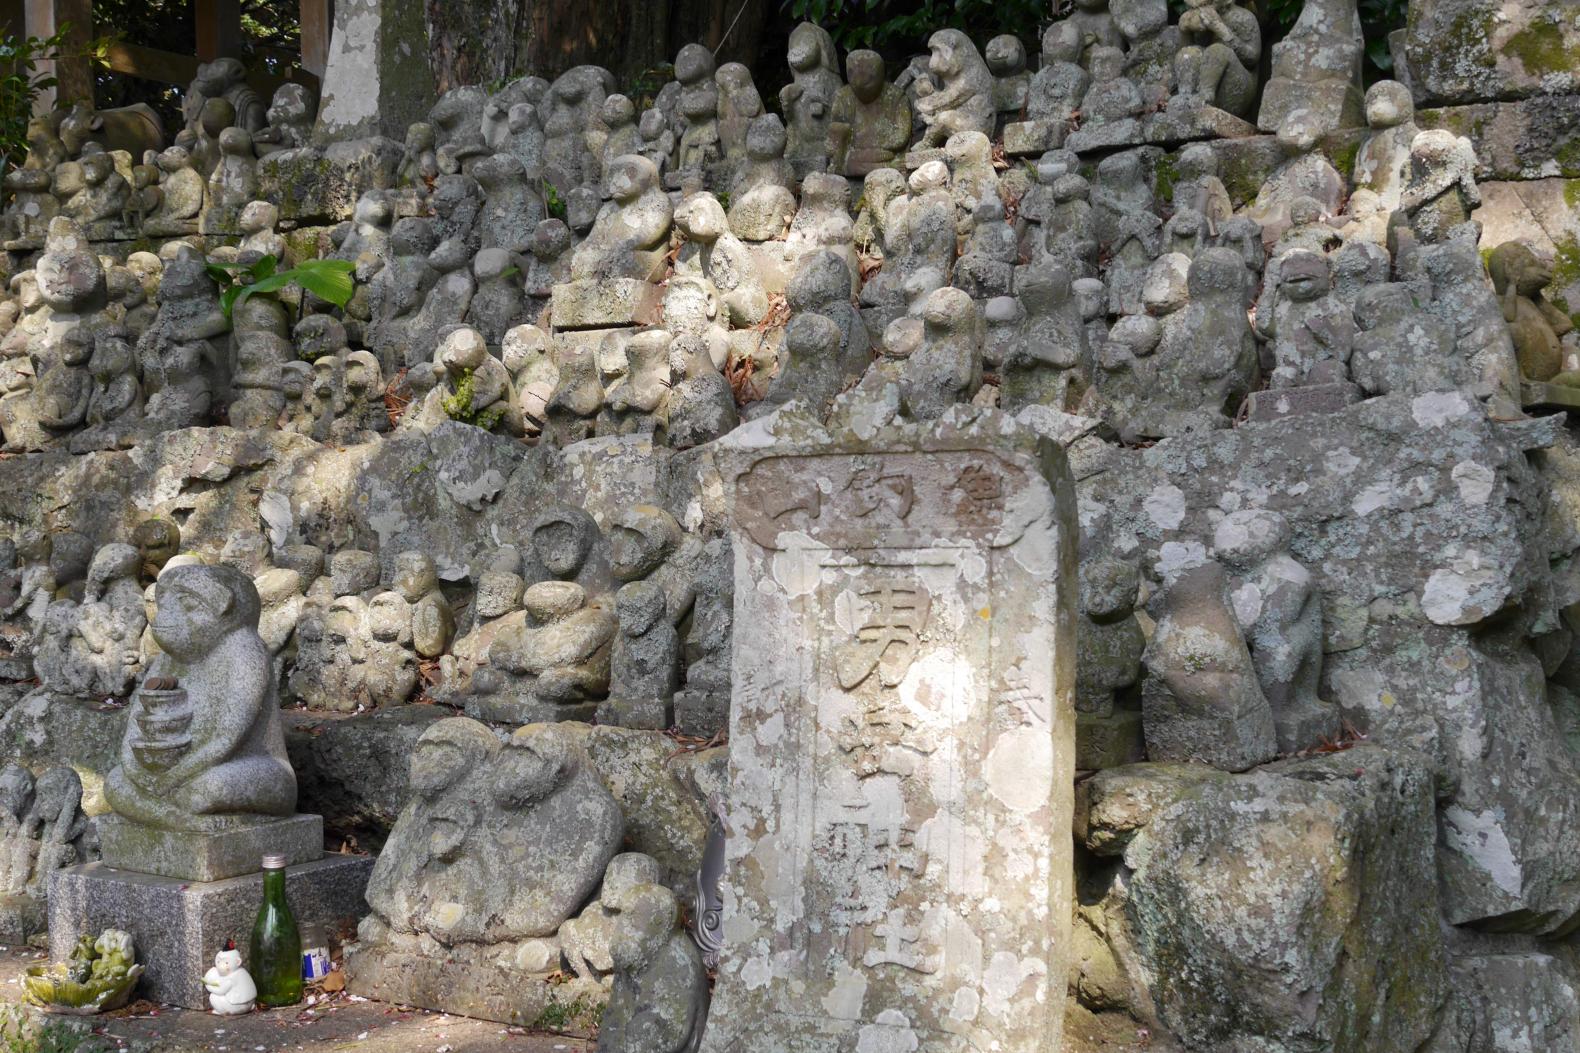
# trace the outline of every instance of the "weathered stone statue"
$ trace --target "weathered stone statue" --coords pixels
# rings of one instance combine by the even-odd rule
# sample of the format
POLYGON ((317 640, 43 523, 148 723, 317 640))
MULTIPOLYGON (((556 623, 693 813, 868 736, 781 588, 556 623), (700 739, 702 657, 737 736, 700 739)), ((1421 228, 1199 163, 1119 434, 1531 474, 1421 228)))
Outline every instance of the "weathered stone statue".
POLYGON ((785 158, 787 132, 779 117, 772 113, 753 118, 748 128, 745 146, 747 156, 731 187, 731 203, 728 213, 731 230, 744 240, 757 242, 783 237, 796 211, 796 198, 791 188, 794 177, 790 164, 785 158))
POLYGON ((712 51, 701 44, 688 44, 677 54, 674 66, 676 79, 680 86, 678 102, 683 128, 677 148, 675 162, 675 171, 702 173, 721 156, 718 119, 719 89, 715 79, 716 65, 712 51))
POLYGON ((696 273, 712 284, 719 293, 732 328, 752 328, 768 314, 769 302, 754 261, 744 243, 732 232, 723 207, 712 194, 700 193, 687 198, 674 212, 675 225, 687 241, 676 260, 676 274, 696 273))
POLYGON ((1262 131, 1277 131, 1290 112, 1302 108, 1312 113, 1323 133, 1360 126, 1362 119, 1361 72, 1364 44, 1356 0, 1316 0, 1302 5, 1299 17, 1283 39, 1272 47, 1272 73, 1265 87, 1257 120, 1262 131))
POLYGON ((1563 338, 1576 328, 1569 316, 1545 298, 1544 293, 1553 280, 1554 267, 1539 257, 1524 243, 1511 240, 1493 249, 1487 260, 1488 273, 1499 296, 1523 376, 1529 380, 1548 381, 1565 370, 1563 338))
POLYGON ((974 131, 991 137, 994 129, 993 76, 970 38, 958 30, 948 29, 935 32, 929 40, 928 72, 936 83, 931 90, 920 95, 914 106, 927 126, 921 145, 932 147, 942 146, 952 136, 959 132, 974 131))
POLYGON ((1398 81, 1386 80, 1375 83, 1367 90, 1364 101, 1366 119, 1370 132, 1356 153, 1353 169, 1353 183, 1356 188, 1370 190, 1378 195, 1381 208, 1387 212, 1398 208, 1403 192, 1411 177, 1410 148, 1419 130, 1414 121, 1414 105, 1409 89, 1398 81))
POLYGON ((603 896, 610 908, 618 912, 619 920, 609 944, 614 976, 610 999, 601 1021, 598 1047, 607 1053, 692 1053, 699 1048, 709 1003, 709 985, 699 951, 681 925, 679 905, 675 893, 658 883, 606 886, 603 896))
POLYGON ((1270 388, 1283 388, 1342 383, 1346 380, 1355 326, 1349 306, 1333 295, 1331 269, 1327 257, 1315 252, 1297 249, 1278 260, 1275 286, 1264 291, 1256 315, 1256 333, 1270 342, 1274 367, 1269 379, 1270 388))
POLYGON ((1230 599, 1247 643, 1261 688, 1271 707, 1280 750, 1289 754, 1336 739, 1339 730, 1338 711, 1318 698, 1323 648, 1322 599, 1307 570, 1290 555, 1291 528, 1283 515, 1259 508, 1231 513, 1220 522, 1214 534, 1213 553, 1229 572, 1230 599))
POLYGON ((1091 80, 1090 74, 1079 62, 1083 47, 1080 30, 1072 20, 1053 23, 1043 35, 1041 45, 1041 65, 1028 86, 1027 121, 1005 127, 1006 151, 1018 154, 1033 154, 1061 147, 1074 124, 1091 80))
POLYGON ((1085 564, 1081 572, 1080 611, 1082 619, 1077 634, 1076 706, 1077 716, 1077 768, 1101 770, 1138 759, 1140 724, 1134 696, 1142 675, 1142 657, 1147 641, 1137 618, 1139 575, 1134 563, 1105 557, 1085 564))
POLYGON ((881 55, 868 49, 849 52, 846 61, 847 84, 839 88, 833 99, 829 137, 829 151, 832 169, 851 177, 860 177, 887 166, 904 153, 911 137, 912 111, 906 94, 887 80, 881 55))
POLYGON ((982 385, 982 325, 980 312, 969 296, 962 290, 946 287, 935 291, 928 296, 922 313, 923 333, 921 346, 905 360, 902 366, 900 384, 902 402, 911 418, 920 421, 936 419, 954 404, 970 401, 982 385))
POLYGON ((166 830, 219 831, 263 817, 289 817, 296 803, 296 777, 286 756, 269 652, 258 633, 259 598, 248 576, 231 567, 188 565, 161 574, 152 634, 164 653, 154 661, 135 696, 117 764, 105 781, 105 797, 118 815, 135 823, 166 830))
POLYGON ((534 725, 518 729, 505 744, 481 723, 457 716, 431 726, 418 741, 411 759, 411 795, 369 880, 367 898, 372 912, 359 926, 358 943, 347 951, 350 988, 371 996, 506 1021, 535 1018, 551 1000, 546 976, 558 966, 557 930, 589 899, 619 847, 625 825, 618 805, 590 769, 575 738, 556 726, 534 725), (442 962, 428 948, 445 947, 442 962))
POLYGON ((1025 312, 1014 340, 1000 367, 1000 408, 1012 413, 1031 405, 1042 405, 1073 412, 1093 380, 1093 361, 1067 269, 1057 263, 1044 262, 1023 269, 1018 280, 1018 295, 1025 312))
POLYGON ((1093 47, 1088 53, 1088 66, 1092 79, 1081 104, 1081 126, 1068 137, 1067 145, 1071 150, 1083 151, 1136 144, 1142 141, 1140 116, 1146 109, 1146 103, 1137 85, 1125 76, 1125 54, 1119 47, 1093 47))
POLYGON ((713 76, 719 90, 718 110, 717 114, 720 144, 725 165, 731 180, 746 158, 746 139, 750 123, 764 113, 763 101, 747 66, 737 62, 729 62, 719 67, 713 76))
POLYGON ((659 182, 657 170, 650 161, 638 155, 628 155, 616 160, 614 168, 607 176, 612 203, 603 210, 592 230, 573 255, 571 273, 572 281, 594 278, 626 278, 649 282, 656 281, 660 275, 673 217, 673 209, 659 182))
POLYGON ((519 724, 537 720, 590 720, 609 690, 611 647, 616 631, 615 614, 603 608, 589 605, 585 589, 571 581, 544 581, 527 589, 523 599, 528 621, 499 634, 486 652, 483 666, 473 674, 471 695, 465 700, 469 715, 519 724))
POLYGON ((1445 130, 1430 130, 1419 133, 1410 144, 1411 179, 1400 197, 1399 209, 1407 218, 1410 230, 1420 244, 1436 244, 1455 236, 1470 222, 1470 214, 1482 201, 1474 178, 1476 155, 1471 141, 1445 130))
POLYGON ((786 119, 788 134, 785 156, 799 177, 822 170, 827 162, 830 130, 836 93, 841 89, 836 50, 828 31, 810 22, 801 22, 791 33, 787 57, 793 80, 780 91, 780 105, 786 119))
POLYGON ((662 730, 672 725, 673 696, 680 682, 680 637, 667 616, 667 596, 658 583, 641 579, 622 586, 616 597, 616 612, 619 626, 612 650, 609 699, 598 707, 598 721, 602 724, 662 730))
POLYGON ((296 83, 285 83, 276 90, 266 114, 268 124, 252 137, 255 150, 260 158, 278 152, 299 149, 309 145, 316 113, 316 103, 307 87, 296 83))
POLYGON ((1237 772, 1274 758, 1279 744, 1271 707, 1263 692, 1231 598, 1229 580, 1222 564, 1209 561, 1179 572, 1166 591, 1164 612, 1144 653, 1146 676, 1143 686, 1144 731, 1148 756, 1151 760, 1199 763, 1237 772))
POLYGON ((1260 28, 1255 14, 1230 0, 1188 0, 1187 9, 1177 22, 1185 45, 1178 54, 1175 65, 1178 95, 1170 104, 1172 110, 1177 103, 1181 108, 1212 106, 1236 116, 1249 117, 1257 96, 1258 68, 1262 50, 1260 28))

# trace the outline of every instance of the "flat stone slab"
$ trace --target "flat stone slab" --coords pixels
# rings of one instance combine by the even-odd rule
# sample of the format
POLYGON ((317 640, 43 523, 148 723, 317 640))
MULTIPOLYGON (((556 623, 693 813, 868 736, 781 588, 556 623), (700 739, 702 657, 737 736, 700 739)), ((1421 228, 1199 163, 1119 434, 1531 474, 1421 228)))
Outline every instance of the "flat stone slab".
POLYGON ((550 1026, 578 1032, 594 1021, 608 996, 606 989, 592 982, 549 983, 548 976, 508 969, 492 963, 487 966, 418 954, 381 945, 361 943, 347 945, 344 960, 349 992, 363 997, 529 1028, 550 1026))
MULTIPOLYGON (((100 862, 58 870, 51 878, 48 895, 51 960, 65 960, 79 935, 114 927, 133 934, 138 958, 146 967, 139 991, 142 997, 195 1009, 209 1008, 201 979, 229 937, 245 948, 263 894, 261 873, 214 882, 191 882, 110 868, 100 862)), ((286 895, 299 925, 334 925, 366 914, 364 891, 375 860, 370 856, 330 855, 316 861, 286 868, 286 895)))
POLYGON ((659 285, 637 279, 610 278, 575 281, 553 286, 551 297, 551 321, 555 329, 594 329, 657 324, 661 316, 663 291, 659 285))
POLYGON ((286 819, 261 821, 214 833, 159 830, 109 814, 98 819, 103 862, 113 868, 190 881, 212 882, 258 872, 264 854, 285 854, 289 866, 314 861, 323 856, 323 820, 317 815, 299 814, 286 819))
POLYGON ((1255 422, 1273 421, 1304 414, 1337 412, 1361 400, 1361 391, 1357 385, 1348 382, 1262 390, 1249 394, 1248 419, 1255 422))
POLYGON ((1259 133, 1256 126, 1227 112, 1210 105, 1154 114, 1145 121, 1145 139, 1148 143, 1162 145, 1208 139, 1237 139, 1255 136, 1259 133))
POLYGON ((1539 382, 1525 381, 1521 386, 1523 407, 1571 410, 1580 410, 1580 388, 1539 382))

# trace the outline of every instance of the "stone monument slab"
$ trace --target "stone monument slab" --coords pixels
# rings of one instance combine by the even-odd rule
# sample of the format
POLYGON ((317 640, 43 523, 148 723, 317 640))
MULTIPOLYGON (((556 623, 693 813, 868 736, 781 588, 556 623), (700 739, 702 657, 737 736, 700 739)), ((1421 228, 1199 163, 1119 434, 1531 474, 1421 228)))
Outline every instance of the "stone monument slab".
POLYGON ((117 869, 191 881, 210 882, 257 872, 263 854, 286 855, 288 865, 312 862, 323 856, 323 821, 319 815, 299 814, 286 818, 239 822, 235 828, 212 833, 166 830, 139 824, 112 814, 98 817, 103 863, 117 869))
POLYGON ((724 440, 718 463, 731 506, 736 580, 728 851, 721 965, 704 1051, 1058 1049, 1069 954, 1075 650, 1074 489, 1063 452, 996 411, 957 406, 927 425, 897 424, 834 434, 785 411, 741 427, 724 440))
MULTIPOLYGON (((244 947, 262 899, 262 872, 213 882, 197 882, 114 869, 99 862, 58 870, 51 878, 48 894, 52 960, 66 960, 79 935, 114 927, 131 932, 145 971, 139 990, 140 997, 204 1011, 210 1007, 201 979, 229 937, 244 947)), ((370 856, 328 855, 316 861, 286 868, 286 895, 299 925, 333 925, 365 914, 364 891, 375 860, 370 856)))

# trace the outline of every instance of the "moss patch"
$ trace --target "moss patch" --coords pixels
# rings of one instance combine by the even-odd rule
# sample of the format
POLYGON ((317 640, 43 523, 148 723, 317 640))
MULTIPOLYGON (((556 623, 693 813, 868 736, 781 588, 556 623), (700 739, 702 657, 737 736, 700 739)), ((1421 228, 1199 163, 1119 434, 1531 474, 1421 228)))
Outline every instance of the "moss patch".
POLYGON ((1548 73, 1571 71, 1580 64, 1580 47, 1569 47, 1562 29, 1554 21, 1536 21, 1517 32, 1504 43, 1503 50, 1517 58, 1529 75, 1538 76, 1548 73))

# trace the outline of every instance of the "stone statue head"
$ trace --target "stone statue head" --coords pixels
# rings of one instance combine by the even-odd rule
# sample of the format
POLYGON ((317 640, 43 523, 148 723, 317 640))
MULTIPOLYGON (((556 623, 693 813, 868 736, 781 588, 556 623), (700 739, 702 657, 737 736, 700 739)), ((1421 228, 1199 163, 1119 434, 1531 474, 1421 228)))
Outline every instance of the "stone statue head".
POLYGON ((1108 333, 1108 343, 1121 348, 1135 358, 1145 358, 1155 352, 1161 342, 1162 328, 1156 317, 1148 315, 1130 315, 1120 318, 1108 333))
POLYGON ((211 97, 206 99, 199 113, 199 124, 204 134, 210 139, 218 139, 224 131, 235 125, 236 113, 233 103, 222 97, 211 97))
POLYGON ((875 51, 863 49, 850 52, 846 59, 846 74, 849 85, 856 98, 865 104, 871 104, 880 97, 885 83, 885 67, 881 55, 875 51))
POLYGON ((561 579, 572 578, 581 570, 599 537, 597 523, 584 510, 568 505, 559 504, 550 506, 535 517, 528 530, 531 548, 544 569, 553 577, 561 579))
POLYGON ((524 809, 546 798, 576 773, 580 763, 579 752, 569 732, 557 724, 530 724, 515 730, 499 757, 493 775, 493 797, 499 807, 509 810, 524 809))
POLYGON ((247 203, 241 211, 237 220, 240 230, 245 234, 259 233, 273 230, 278 222, 279 214, 278 206, 270 202, 260 200, 247 203))
POLYGON ((1011 34, 1004 34, 993 38, 988 42, 983 55, 989 69, 996 77, 1007 77, 1023 72, 1027 62, 1025 48, 1019 38, 1011 34))
POLYGON ((392 583, 395 590, 410 603, 415 603, 440 587, 435 562, 429 554, 421 551, 406 551, 396 555, 392 583))
POLYGON ((1320 253, 1304 250, 1296 250, 1283 255, 1279 266, 1280 288, 1289 298, 1298 302, 1314 301, 1331 291, 1332 281, 1330 265, 1326 256, 1320 253))
POLYGON ((636 107, 629 97, 616 93, 607 97, 600 110, 600 119, 609 130, 615 130, 635 125, 637 118, 636 107))
POLYGON ((674 65, 675 79, 684 85, 693 85, 713 77, 716 70, 716 64, 712 50, 700 43, 691 43, 682 47, 675 58, 674 65))
POLYGON ((1044 34, 1042 40, 1042 61, 1045 66, 1057 63, 1073 64, 1079 61, 1083 47, 1082 35, 1078 26, 1065 19, 1053 24, 1044 34))
POLYGON ((1367 122, 1371 129, 1378 131, 1405 124, 1414 118, 1413 100, 1410 90, 1398 81, 1383 80, 1375 83, 1367 90, 1365 97, 1365 110, 1367 122))
POLYGON ((164 651, 179 661, 193 662, 208 654, 230 633, 245 630, 256 632, 260 611, 260 600, 252 580, 242 571, 230 566, 187 565, 168 570, 160 576, 155 615, 151 628, 154 639, 164 651))
POLYGON ((122 543, 112 543, 103 546, 95 553, 87 573, 85 598, 96 599, 103 596, 108 586, 121 579, 135 581, 141 560, 137 549, 133 545, 122 543))
POLYGON ((674 222, 684 236, 689 240, 710 244, 729 231, 728 224, 723 207, 712 194, 704 192, 691 195, 683 201, 674 213, 674 222))
POLYGON ((1175 166, 1181 179, 1200 179, 1216 175, 1219 167, 1217 154, 1208 144, 1196 143, 1185 147, 1180 153, 1175 166))
POLYGON ((436 722, 417 740, 410 763, 410 786, 415 795, 432 803, 470 772, 489 768, 502 749, 500 741, 486 725, 466 717, 455 717, 436 722))
POLYGON ((610 518, 610 566, 617 580, 628 582, 647 577, 659 568, 678 546, 681 538, 680 526, 669 513, 655 506, 637 505, 621 509, 610 518))
POLYGON ((617 972, 634 973, 643 970, 656 960, 675 932, 679 917, 678 901, 672 891, 660 884, 641 884, 623 888, 617 887, 612 897, 605 897, 604 905, 619 912, 620 920, 611 937, 609 946, 611 960, 617 972))
POLYGON ((658 185, 658 171, 653 162, 644 156, 636 154, 627 154, 614 159, 606 176, 608 193, 617 202, 623 205, 629 205, 658 185))
POLYGON ((1518 241, 1509 241, 1497 246, 1489 255, 1487 265, 1489 275, 1498 294, 1503 295, 1512 283, 1519 296, 1535 299, 1553 281, 1554 267, 1539 256, 1526 244, 1518 241))
POLYGON ((1161 256, 1148 267, 1142 289, 1142 301, 1147 314, 1156 317, 1163 317, 1173 313, 1185 306, 1188 301, 1188 277, 1190 258, 1181 253, 1171 252, 1161 256))
POLYGON ((931 160, 918 167, 909 178, 908 183, 910 194, 920 195, 930 191, 945 188, 949 183, 949 168, 942 160, 931 160))
POLYGON ((1080 577, 1080 605, 1085 614, 1097 624, 1110 624, 1127 617, 1134 611, 1138 599, 1139 573, 1134 563, 1104 557, 1082 565, 1080 577))
POLYGON ((12 761, 0 770, 0 811, 19 821, 26 814, 32 799, 34 788, 34 777, 26 768, 12 761))
POLYGON ((1284 119, 1277 131, 1277 141, 1289 154, 1304 154, 1312 151, 1323 133, 1323 128, 1318 118, 1312 111, 1303 108, 1291 111, 1284 119))
POLYGON ((180 551, 181 531, 174 522, 167 519, 155 518, 142 521, 133 531, 132 542, 139 552, 143 577, 147 580, 157 578, 160 571, 169 560, 180 551))
POLYGON ((970 66, 982 62, 967 34, 955 29, 945 29, 934 32, 928 41, 929 52, 928 71, 934 76, 947 83, 962 75, 970 66))
POLYGON ((1099 46, 1091 49, 1087 56, 1092 79, 1097 82, 1109 82, 1118 80, 1123 76, 1125 65, 1125 56, 1123 51, 1117 47, 1099 46))
POLYGON ((1302 195, 1294 198, 1289 204, 1289 218, 1293 226, 1306 226, 1320 222, 1324 214, 1324 206, 1314 198, 1302 195))
POLYGON ((344 325, 332 316, 325 314, 313 314, 305 317, 297 323, 292 335, 298 356, 305 361, 312 361, 339 354, 347 348, 348 338, 344 325))
POLYGON ((787 51, 787 60, 792 71, 800 73, 821 69, 837 73, 837 53, 831 36, 825 29, 811 22, 802 22, 791 31, 787 51))
POLYGON ((377 357, 371 352, 364 350, 358 350, 347 356, 345 365, 344 384, 346 391, 354 396, 369 397, 382 392, 383 384, 382 371, 377 357))
POLYGON ((1049 189, 1056 203, 1064 203, 1077 200, 1088 200, 1090 192, 1090 186, 1087 180, 1078 174, 1071 173, 1060 176, 1049 189))
POLYGON ((411 636, 411 605, 403 595, 393 590, 376 595, 367 605, 366 620, 370 636, 376 641, 409 644, 411 636))
POLYGON ((69 826, 75 818, 81 803, 83 791, 81 780, 76 771, 66 764, 57 764, 45 771, 36 782, 30 814, 43 824, 54 824, 69 826))
POLYGON ((390 243, 392 255, 405 258, 427 257, 437 245, 437 235, 431 220, 425 217, 405 217, 396 221, 391 228, 390 243))
POLYGON ((301 126, 311 123, 313 116, 313 105, 311 95, 306 86, 295 83, 285 83, 276 90, 266 115, 268 123, 273 126, 301 126))
POLYGON ((743 63, 731 62, 720 66, 715 73, 715 81, 729 105, 734 110, 734 116, 750 118, 762 113, 762 102, 749 69, 743 63))
POLYGON ((459 378, 469 371, 474 371, 483 366, 488 354, 486 341, 477 330, 461 325, 449 332, 439 344, 439 362, 452 378, 459 378))
POLYGON ((1231 569, 1242 571, 1249 570, 1269 557, 1287 550, 1291 537, 1291 530, 1287 520, 1279 513, 1264 509, 1244 509, 1225 516, 1215 530, 1213 548, 1215 557, 1231 569))
POLYGON ((1217 247, 1207 249, 1195 257, 1190 266, 1188 274, 1188 286, 1190 301, 1194 303, 1243 297, 1244 288, 1244 264, 1240 256, 1231 249, 1217 247))
POLYGON ((778 114, 767 113, 753 119, 748 126, 746 144, 747 154, 752 160, 767 161, 782 158, 787 147, 787 133, 784 125, 778 114))
POLYGON ((1070 272, 1064 265, 1057 263, 1042 263, 1024 268, 1019 278, 1017 291, 1028 313, 1034 315, 1048 313, 1070 300, 1072 293, 1070 272))

